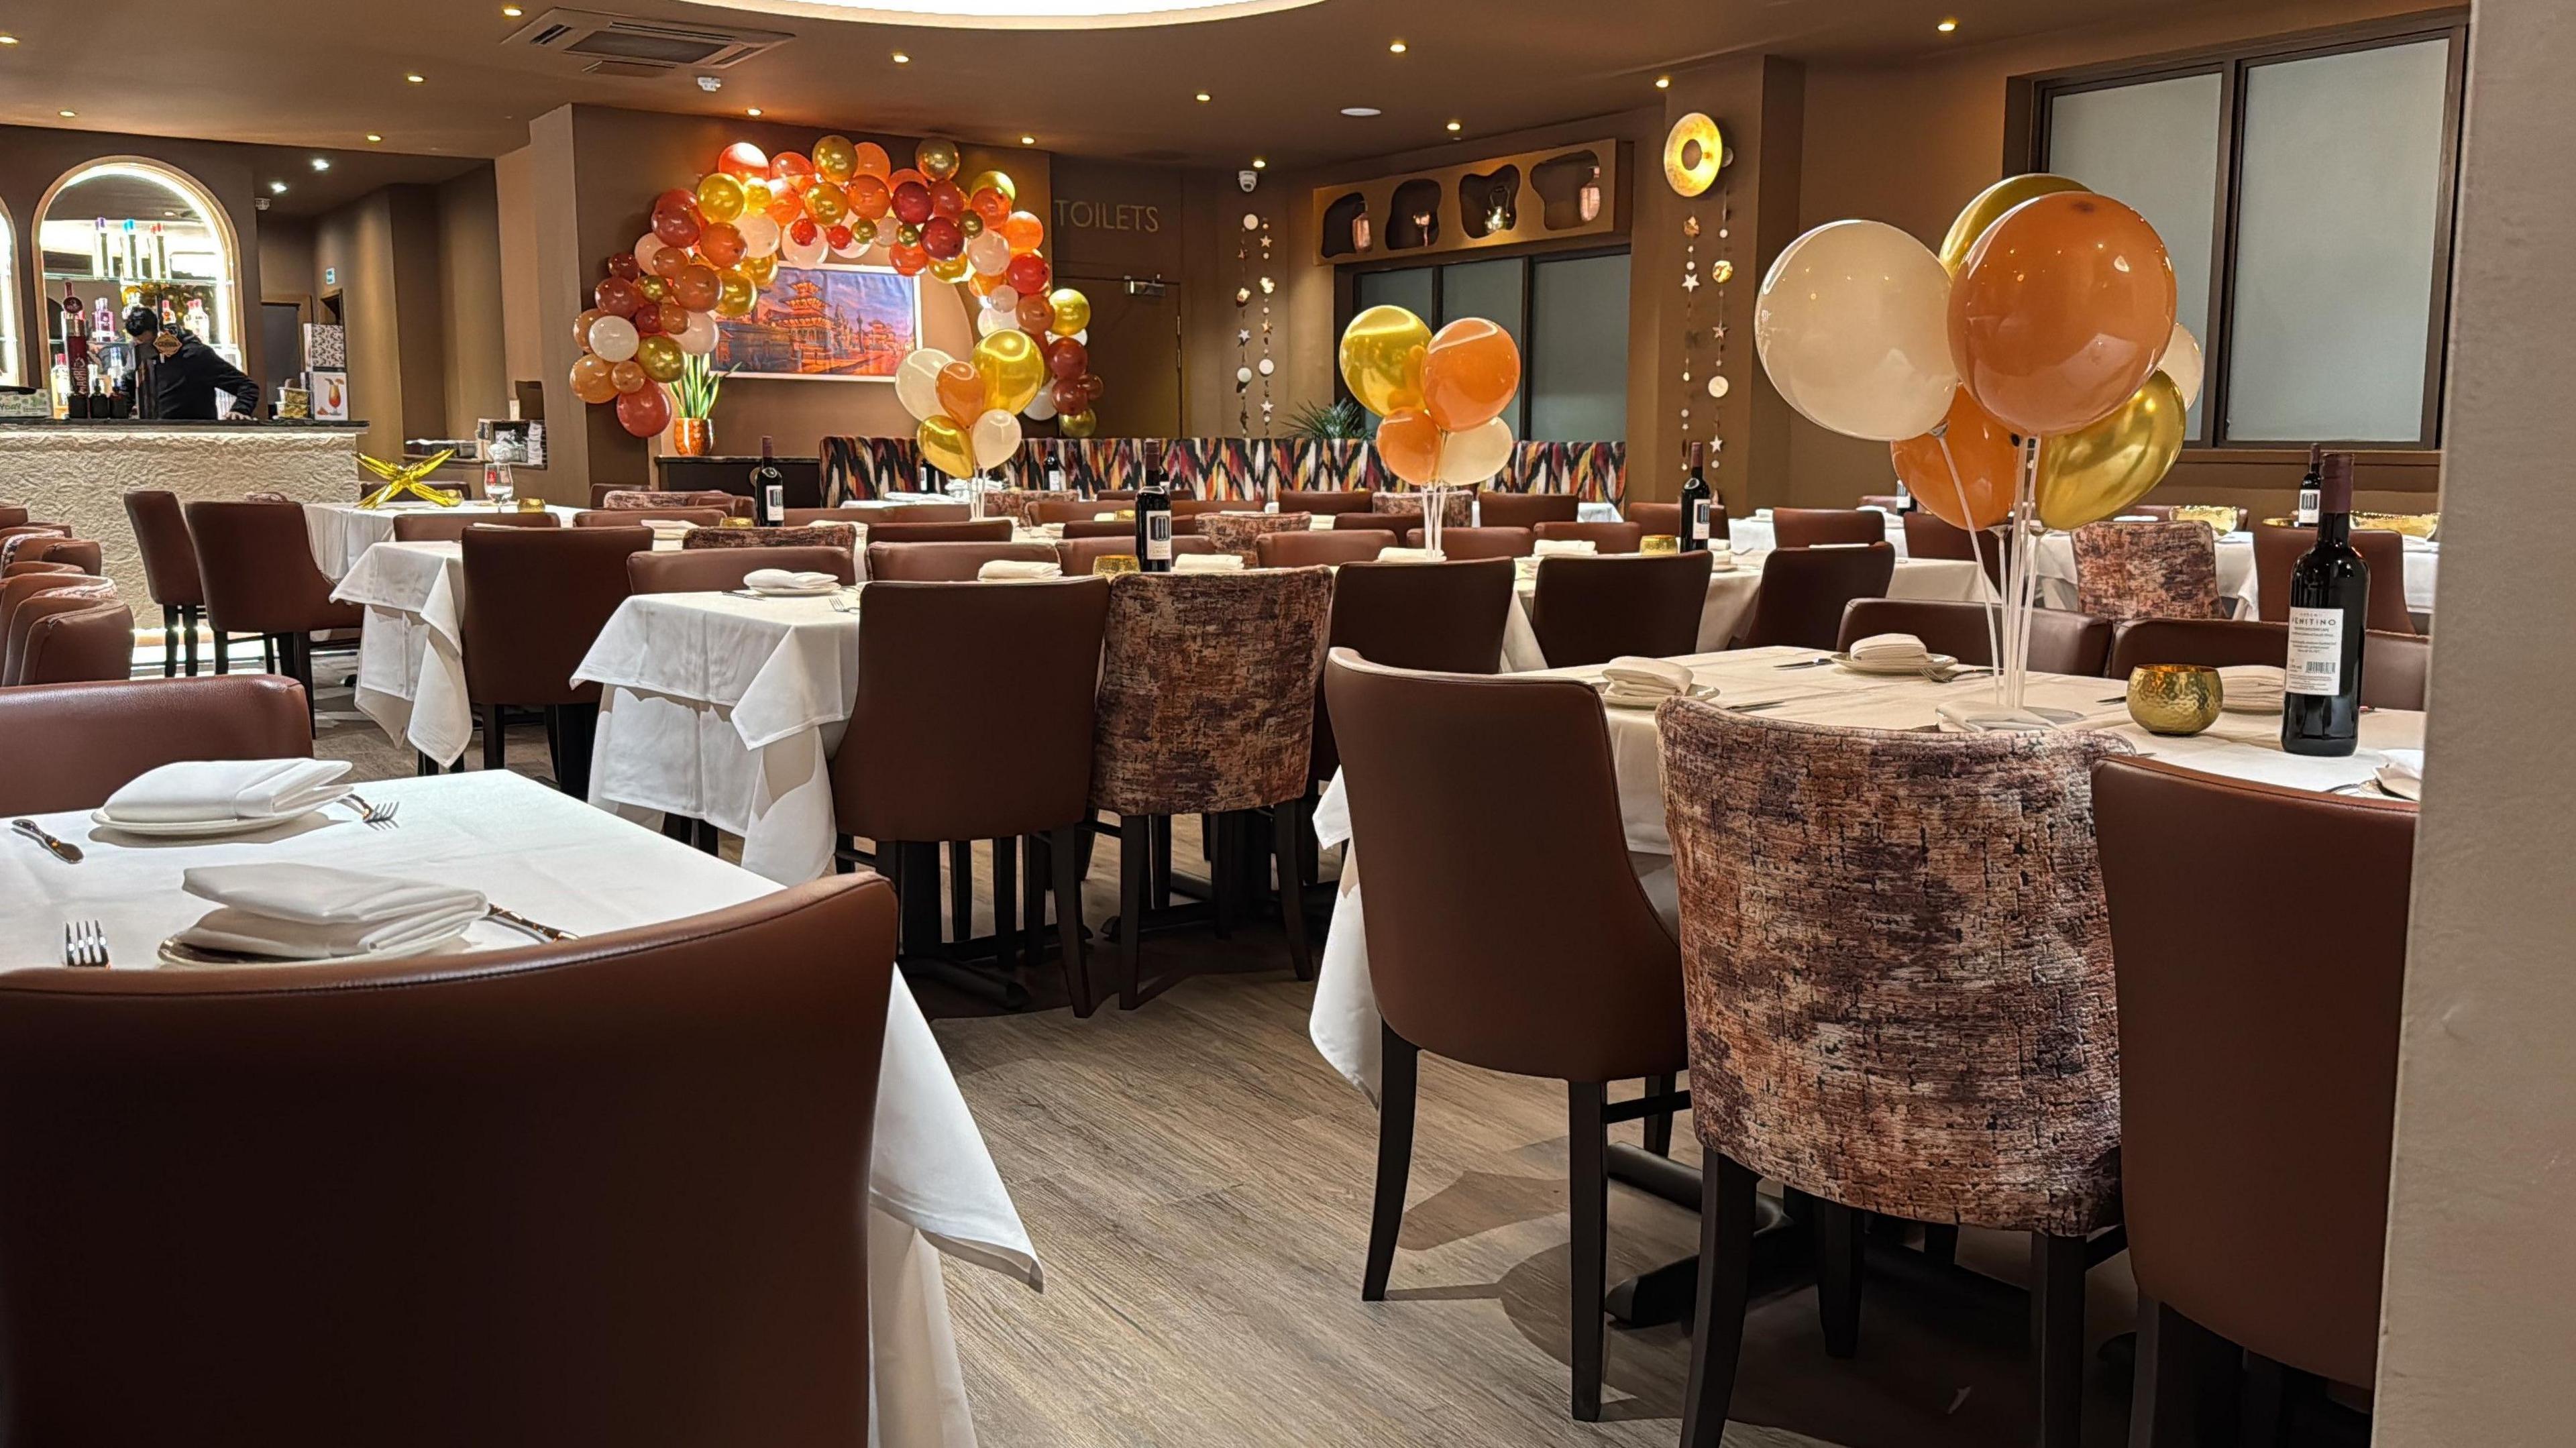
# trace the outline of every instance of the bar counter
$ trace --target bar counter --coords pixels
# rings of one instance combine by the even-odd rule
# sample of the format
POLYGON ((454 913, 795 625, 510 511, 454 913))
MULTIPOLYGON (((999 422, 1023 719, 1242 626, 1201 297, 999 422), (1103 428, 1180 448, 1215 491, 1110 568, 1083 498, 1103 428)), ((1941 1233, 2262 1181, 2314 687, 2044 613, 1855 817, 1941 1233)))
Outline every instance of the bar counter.
POLYGON ((26 505, 31 521, 65 524, 74 534, 101 542, 105 571, 135 610, 139 626, 150 633, 157 619, 122 495, 136 489, 165 489, 186 501, 240 499, 253 492, 275 492, 304 503, 354 499, 361 477, 354 458, 364 422, 199 422, 0 419, 0 500, 26 505))

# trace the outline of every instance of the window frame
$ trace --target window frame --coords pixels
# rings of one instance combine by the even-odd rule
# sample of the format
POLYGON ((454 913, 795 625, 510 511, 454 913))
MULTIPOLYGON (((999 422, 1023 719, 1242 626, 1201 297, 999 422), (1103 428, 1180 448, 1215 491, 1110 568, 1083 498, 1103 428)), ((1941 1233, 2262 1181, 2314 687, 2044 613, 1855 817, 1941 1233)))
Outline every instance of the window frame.
MULTIPOLYGON (((1632 245, 1625 239, 1609 244, 1554 245, 1484 254, 1472 253, 1435 260, 1413 255, 1337 263, 1335 269, 1335 338, 1341 336, 1359 309, 1356 301, 1360 275, 1417 269, 1431 272, 1433 316, 1445 313, 1445 268, 1449 266, 1508 260, 1520 265, 1519 315, 1511 328, 1523 352, 1523 383, 1507 412, 1516 439, 1526 440, 1530 409, 1529 356, 1533 349, 1533 306, 1535 268, 1543 264, 1619 255, 1632 257, 1632 245)), ((1333 385, 1335 401, 1356 400, 1336 367, 1333 385)))
POLYGON ((2052 103, 2059 96, 2207 74, 2221 77, 2217 174, 2211 245, 2211 313, 2201 339, 2205 362, 2201 429, 2184 443, 2189 456, 2279 452, 2299 446, 2289 439, 2235 439, 2227 427, 2235 304, 2246 86, 2250 71, 2259 66, 2438 40, 2448 42, 2423 389, 2416 434, 2412 439, 2315 440, 2368 452, 2431 454, 2441 447, 2450 301, 2453 279, 2469 16, 2465 9, 2448 9, 2287 34, 2226 46, 2077 68, 2017 78, 2005 152, 2009 172, 2046 170, 2052 103))

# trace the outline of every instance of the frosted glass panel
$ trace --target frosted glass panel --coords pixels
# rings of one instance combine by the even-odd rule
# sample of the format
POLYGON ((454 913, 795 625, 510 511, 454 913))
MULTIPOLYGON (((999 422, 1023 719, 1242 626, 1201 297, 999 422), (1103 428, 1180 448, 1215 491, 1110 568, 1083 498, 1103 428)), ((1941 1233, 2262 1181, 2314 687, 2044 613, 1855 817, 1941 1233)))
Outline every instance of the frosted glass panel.
MULTIPOLYGON (((2215 72, 2059 95, 2050 100, 2047 169, 2076 180, 2137 210, 2158 230, 2175 265, 2178 319, 2206 344, 2210 336, 2212 255, 2221 137, 2222 76, 2215 72)), ((2202 437, 2200 401, 2187 416, 2191 437, 2202 437)))
POLYGON ((1524 376, 1529 408, 1528 438, 1553 441, 1614 440, 1626 436, 1626 381, 1628 338, 1629 256, 1622 254, 1535 263, 1531 269, 1531 327, 1536 344, 1525 358, 1524 376))
POLYGON ((2441 167, 2448 41, 2433 40, 2251 67, 2247 70, 2227 433, 2236 441, 2416 441, 2421 432, 2441 167))
MULTIPOLYGON (((1435 328, 1463 318, 1480 318, 1500 325, 1526 352, 1527 340, 1521 334, 1522 290, 1526 264, 1522 259, 1508 258, 1450 265, 1442 268, 1442 309, 1440 317, 1431 320, 1435 328)), ((1524 433, 1523 400, 1518 397, 1504 415, 1517 434, 1524 433)))
POLYGON ((1354 292, 1357 311, 1380 305, 1400 306, 1427 320, 1434 312, 1434 271, 1429 266, 1362 273, 1355 278, 1354 292))

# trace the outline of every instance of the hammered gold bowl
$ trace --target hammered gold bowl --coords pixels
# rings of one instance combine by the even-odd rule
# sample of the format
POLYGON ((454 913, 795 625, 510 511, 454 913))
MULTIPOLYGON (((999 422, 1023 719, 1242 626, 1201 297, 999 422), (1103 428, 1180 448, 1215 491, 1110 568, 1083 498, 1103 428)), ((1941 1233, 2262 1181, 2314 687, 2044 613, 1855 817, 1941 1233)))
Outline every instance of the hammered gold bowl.
POLYGON ((1140 571, 1140 561, 1136 555, 1131 553, 1104 554, 1094 560, 1092 572, 1096 575, 1110 576, 1136 573, 1140 571))
POLYGON ((1641 538, 1640 553, 1644 555, 1675 555, 1681 552, 1677 535, 1649 534, 1641 538))
POLYGON ((2198 521, 2207 524, 2217 533, 2224 534, 2239 530, 2241 515, 2240 509, 2225 505, 2175 505, 2172 516, 2178 521, 2198 521))
POLYGON ((2425 539, 2431 539, 2439 529, 2439 512, 2418 515, 2369 512, 2355 512, 2351 525, 2356 529, 2394 532, 2425 539))
POLYGON ((2141 666, 2133 670, 2127 686, 2126 705, 2132 720, 2153 734, 2190 737, 2204 731, 2220 717, 2223 703, 2223 684, 2216 669, 2200 665, 2162 664, 2141 666))

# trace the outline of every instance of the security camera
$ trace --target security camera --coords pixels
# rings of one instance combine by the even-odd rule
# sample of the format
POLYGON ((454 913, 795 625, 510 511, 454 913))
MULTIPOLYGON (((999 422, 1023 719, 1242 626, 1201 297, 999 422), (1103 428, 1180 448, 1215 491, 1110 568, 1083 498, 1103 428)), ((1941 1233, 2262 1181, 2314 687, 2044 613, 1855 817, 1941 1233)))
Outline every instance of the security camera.
POLYGON ((701 74, 695 77, 696 84, 704 92, 712 94, 721 90, 724 84, 723 79, 715 75, 701 74))
POLYGON ((1251 169, 1238 170, 1237 177, 1240 190, 1246 193, 1254 192, 1259 180, 1259 172, 1251 169))

